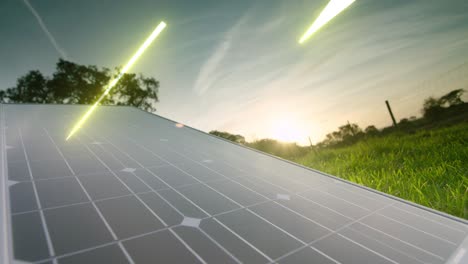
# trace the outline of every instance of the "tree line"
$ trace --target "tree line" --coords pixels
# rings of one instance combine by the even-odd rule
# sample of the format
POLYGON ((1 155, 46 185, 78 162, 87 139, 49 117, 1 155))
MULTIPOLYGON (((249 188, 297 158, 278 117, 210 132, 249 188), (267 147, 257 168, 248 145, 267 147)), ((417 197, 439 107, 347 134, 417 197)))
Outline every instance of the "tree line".
MULTIPOLYGON (((38 70, 32 70, 18 78, 15 86, 0 91, 0 101, 4 103, 23 103, 56 104, 93 104, 102 94, 110 80, 118 76, 119 72, 119 68, 112 70, 91 65, 87 66, 60 59, 56 65, 55 72, 50 76, 46 76, 38 70)), ((134 106, 150 112, 156 111, 155 105, 158 101, 158 96, 159 82, 154 78, 130 73, 126 73, 106 97, 102 101, 102 105, 123 105, 134 106)))

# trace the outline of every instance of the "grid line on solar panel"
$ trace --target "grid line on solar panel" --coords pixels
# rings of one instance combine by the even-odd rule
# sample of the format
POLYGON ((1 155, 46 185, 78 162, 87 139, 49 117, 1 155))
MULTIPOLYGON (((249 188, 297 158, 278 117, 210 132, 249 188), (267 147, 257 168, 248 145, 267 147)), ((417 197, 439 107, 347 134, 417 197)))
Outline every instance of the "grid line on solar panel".
POLYGON ((121 243, 116 244, 118 245, 113 244, 113 245, 103 247, 62 258, 59 260, 60 264, 72 264, 93 263, 101 263, 124 264, 134 264, 128 262, 126 257, 121 248, 121 243))
POLYGON ((383 247, 387 247, 391 249, 395 252, 404 256, 408 258, 416 261, 419 263, 424 263, 424 261, 413 256, 396 248, 381 241, 375 239, 369 236, 354 229, 350 226, 348 228, 342 231, 354 232, 354 234, 358 234, 358 235, 366 238, 374 245, 382 245, 383 247))
MULTIPOLYGON (((313 187, 312 190, 316 190, 325 194, 328 195, 332 196, 340 200, 344 200, 343 201, 351 204, 355 206, 360 207, 365 210, 367 211, 371 211, 369 209, 361 206, 357 204, 347 201, 346 200, 336 196, 337 195, 333 195, 330 193, 322 191, 317 187, 313 187)), ((322 185, 320 186, 318 187, 327 187, 322 185)), ((348 191, 350 190, 343 189, 343 190, 348 191)), ((358 193, 357 195, 362 195, 358 193)), ((183 154, 179 154, 182 155, 183 157, 183 154)), ((254 176, 253 176, 251 177, 256 177, 254 176)), ((366 198, 368 198, 367 196, 366 198)), ((372 197, 371 199, 373 199, 372 197)))
MULTIPOLYGON (((321 192, 334 197, 338 199, 351 204, 358 207, 362 208, 363 210, 370 211, 368 208, 365 208, 361 206, 348 201, 339 197, 333 195, 329 193, 321 191, 316 187, 315 187, 311 189, 314 190, 319 191, 321 192)), ((255 177, 254 175, 253 177, 255 177)))
POLYGON ((316 248, 312 247, 308 247, 317 252, 328 259, 329 261, 330 259, 333 263, 340 264, 340 262, 339 262, 325 254, 325 253, 321 251, 316 248))
MULTIPOLYGON (((96 204, 92 199, 88 192, 84 187, 79 177, 75 177, 83 190, 88 198, 91 202, 92 205, 98 214, 100 218, 104 223, 107 229, 110 233, 115 241, 116 239, 117 241, 117 237, 114 231, 107 221, 104 217, 101 211, 96 204)), ((75 174, 73 170, 70 166, 62 152, 48 132, 46 128, 44 128, 44 129, 48 136, 50 140, 54 145, 57 150, 60 154, 72 173, 75 174)), ((128 261, 132 262, 129 258, 128 261)))
POLYGON ((303 244, 307 244, 307 243, 296 236, 292 234, 284 229, 275 224, 274 224, 270 221, 253 211, 249 209, 247 209, 247 211, 259 218, 281 231, 290 237, 303 244))
MULTIPOLYGON (((289 190, 284 188, 283 186, 272 183, 271 182, 264 179, 256 176, 257 175, 249 175, 249 177, 254 177, 266 183, 282 189, 283 190, 287 192, 291 191, 289 190)), ((244 170, 241 169, 236 166, 230 165, 230 167, 231 167, 239 171, 239 172, 243 172, 244 170)), ((220 173, 213 169, 203 164, 201 165, 204 166, 211 170, 215 171, 216 173, 220 173)), ((181 153, 174 150, 170 150, 177 153, 182 156, 186 157, 185 155, 181 153)), ((318 185, 315 184, 314 186, 319 187, 323 186, 321 185, 328 182, 323 182, 322 184, 318 185)), ((200 162, 194 161, 198 163, 200 162)), ((222 161, 220 162, 224 162, 224 163, 226 162, 222 161)), ((276 172, 272 172, 273 174, 276 172)), ((210 156, 205 156, 208 157, 210 156)), ((241 175, 240 177, 242 177, 241 175)))
MULTIPOLYGON (((346 216, 347 215, 342 214, 339 212, 328 207, 316 202, 309 199, 301 195, 298 195, 298 196, 303 198, 318 205, 334 212, 343 216, 344 217, 349 219, 351 220, 353 219, 346 216)), ((236 182, 237 181, 230 179, 234 182, 236 182)), ((217 172, 218 174, 222 175, 221 173, 217 172)), ((227 178, 227 177, 223 175, 223 176, 227 178)), ((255 177, 254 175, 251 177, 255 177)), ((250 189, 250 190, 254 192, 254 191, 250 189)), ((241 185, 243 186, 242 183, 241 185)), ((316 187, 311 187, 314 188, 316 187)), ((287 191, 289 190, 284 190, 287 191)), ((308 190, 304 191, 305 192, 308 190)), ((278 187, 280 187, 279 185, 278 187)), ((248 188, 247 186, 246 188, 248 188)), ((259 195, 261 195, 260 193, 259 195)), ((265 198, 267 198, 266 196, 265 198)))
MULTIPOLYGON (((52 257, 55 253, 51 239, 49 230, 47 225, 46 222, 44 214, 41 210, 39 213, 41 220, 43 231, 45 234, 46 241, 49 252, 49 253, 52 257)), ((28 156, 26 152, 24 147, 24 143, 21 130, 22 129, 18 128, 18 133, 23 151, 25 151, 25 155, 27 166, 31 179, 33 179, 33 177, 30 166, 28 156)), ((42 207, 41 203, 38 196, 36 187, 34 181, 33 184, 33 189, 38 209, 41 209, 42 207)))
POLYGON ((380 213, 376 214, 383 217, 400 224, 408 227, 417 231, 425 234, 437 239, 446 243, 452 244, 452 245, 456 246, 457 244, 453 242, 438 236, 420 229, 414 226, 411 226, 387 216, 380 213))
POLYGON ((217 241, 205 231, 201 228, 197 229, 203 234, 211 241, 224 251, 227 254, 236 262, 238 263, 242 263, 234 254, 229 251, 224 247, 217 241))
MULTIPOLYGON (((167 223, 161 218, 145 203, 143 201, 139 196, 134 194, 133 196, 137 198, 139 202, 145 206, 149 211, 154 216, 165 226, 163 227, 168 227, 167 223)), ((186 243, 176 234, 170 229, 168 230, 191 252, 203 263, 205 263, 199 256, 196 252, 192 251, 194 250, 186 243)), ((115 173, 111 171, 111 170, 88 146, 87 148, 103 165, 107 167, 116 178, 120 180, 122 184, 123 184, 127 187, 130 192, 133 192, 115 173)), ((124 246, 122 246, 122 249, 125 253, 128 258, 130 256, 128 252, 126 250, 124 246)), ((130 259, 129 260, 130 262, 134 262, 130 259)))
MULTIPOLYGON (((169 227, 170 232, 176 236, 193 254, 197 256, 197 257, 200 261, 204 262, 202 258, 191 249, 191 247, 171 229, 169 227)), ((155 213, 139 196, 134 194, 147 208, 147 209, 151 211, 155 217, 156 217, 163 223, 165 227, 168 227, 168 224, 155 213)), ((216 243, 219 247, 229 255, 233 257, 233 259, 237 261, 239 264, 239 261, 227 250, 218 243, 216 243)), ((177 212, 183 216, 183 215, 177 208, 172 205, 166 200, 167 203, 173 207, 177 212)), ((215 241, 214 239, 205 232, 203 232, 204 235, 210 239, 210 240, 215 241)), ((99 158, 95 153, 93 153, 96 157, 96 158, 100 159, 99 158)), ((106 166, 104 162, 101 159, 100 161, 106 166)), ((135 173, 133 170, 131 173, 135 173)))
MULTIPOLYGON (((280 185, 273 183, 255 175, 251 174, 248 176, 238 176, 241 177, 246 178, 246 180, 251 180, 248 178, 254 178, 259 180, 265 183, 273 186, 284 191, 284 192, 291 193, 292 191, 280 185)), ((193 161, 210 170, 226 178, 230 179, 235 182, 237 181, 235 180, 234 180, 223 174, 211 168, 205 164, 199 162, 190 158, 183 154, 179 152, 174 150, 169 150, 183 157, 193 161)))
MULTIPOLYGON (((250 190, 251 191, 256 192, 251 189, 243 185, 235 180, 228 177, 223 174, 218 172, 218 171, 213 170, 205 165, 200 163, 185 156, 175 151, 172 151, 175 153, 194 162, 199 164, 204 167, 210 170, 229 180, 234 182, 250 190)), ((275 185, 268 182, 265 183, 270 184, 289 193, 291 192, 290 190, 286 189, 281 186, 275 185)), ((153 152, 150 150, 154 155, 159 156, 153 152)), ((140 145, 140 147, 145 148, 145 147, 140 145)), ((253 177, 255 177, 254 175, 253 177)))
MULTIPOLYGON (((19 180, 15 180, 10 178, 10 180, 12 180, 19 183, 34 182, 51 181, 49 180, 69 179, 73 177, 69 176, 52 177, 44 178, 35 178, 31 179, 28 175, 28 179, 19 180)), ((86 176, 92 176, 98 174, 102 174, 102 172, 91 172, 87 173, 79 174, 72 175, 77 177, 86 176)), ((163 165, 158 165, 140 168, 139 166, 137 169, 153 169, 158 168, 172 166, 170 165, 167 164, 163 165)), ((192 184, 188 184, 186 185, 181 185, 183 186, 181 187, 193 185, 192 184)), ((111 170, 115 172, 121 171, 122 170, 111 170)), ((223 179, 215 179, 217 180, 212 180, 214 181, 218 181, 223 179)), ((27 166, 25 166, 26 172, 27 170, 27 166)), ((48 160, 46 161, 50 161, 52 160, 48 160)))
POLYGON ((441 222, 437 221, 434 220, 414 213, 399 207, 395 206, 391 206, 394 208, 401 211, 423 219, 444 227, 450 229, 451 229, 465 235, 468 234, 468 230, 463 230, 458 228, 452 227, 454 226, 447 225, 441 222))
POLYGON ((88 146, 86 146, 89 151, 105 166, 108 168, 108 169, 115 177, 117 179, 132 193, 134 197, 135 197, 152 213, 157 219, 163 223, 163 225, 167 227, 168 225, 150 208, 142 201, 140 197, 133 192, 130 187, 126 184, 108 167, 88 146))
POLYGON ((192 249, 192 247, 187 244, 174 230, 170 229, 169 230, 184 246, 201 262, 205 264, 207 263, 199 254, 192 249))
MULTIPOLYGON (((166 200, 162 197, 161 198, 163 199, 170 205, 172 206, 174 210, 177 210, 175 211, 179 212, 179 214, 183 215, 179 210, 166 200)), ((205 232, 203 233, 206 235, 212 240, 215 240, 210 236, 208 236, 209 235, 205 232)), ((192 202, 193 204, 201 210, 203 211, 203 209, 199 207, 199 206, 192 202)), ((226 248, 220 247, 227 252, 229 252, 229 255, 232 255, 232 253, 231 253, 225 249, 226 248)), ((187 200, 191 202, 191 200, 187 198, 183 195, 180 195, 186 198, 187 200)), ((118 149, 119 149, 116 145, 115 147, 118 149)), ((173 191, 178 191, 174 189, 173 189, 173 191)), ((209 215, 206 211, 205 213, 208 215, 209 215)), ((129 157, 131 156, 127 154, 129 157)), ((134 160, 137 162, 139 161, 134 160)), ((156 174, 155 176, 157 177, 156 174)), ((218 244, 219 246, 219 243, 218 244)))
MULTIPOLYGON (((72 203, 64 205, 57 206, 27 211, 16 213, 11 214, 12 216, 19 215, 36 212, 42 211, 46 211, 56 209, 68 207, 78 205, 90 204, 92 202, 90 201, 85 201, 87 202, 82 202, 72 203)), ((99 199, 95 199, 92 201, 97 202, 109 200, 126 197, 133 196, 135 195, 133 194, 126 194, 124 195, 117 196, 106 198, 99 199)), ((143 192, 135 193, 137 195, 151 193, 154 191, 147 191, 143 192)))
MULTIPOLYGON (((364 216, 349 223, 348 223, 340 228, 329 233, 311 242, 306 244, 306 245, 301 247, 286 254, 274 260, 275 262, 280 260, 304 248, 311 246, 315 243, 324 239, 330 236, 335 234, 351 225, 360 221, 365 218, 378 212, 380 210, 376 210, 376 211, 369 213, 370 214, 364 216)), ((382 210, 386 207, 380 209, 381 210, 382 210)), ((388 205, 385 207, 389 206, 391 205, 388 205)))
MULTIPOLYGON (((89 201, 85 201, 83 202, 79 202, 64 204, 65 205, 52 206, 44 207, 40 209, 29 210, 27 211, 14 212, 14 209, 11 215, 19 215, 27 213, 36 212, 37 212, 41 210, 45 210, 43 211, 54 209, 70 206, 81 204, 86 204, 91 202, 89 201)), ((153 190, 149 191, 135 192, 128 194, 113 196, 104 198, 97 199, 93 199, 94 202, 102 201, 119 198, 124 197, 149 193, 154 192, 153 190)), ((169 188, 164 189, 157 190, 160 191, 169 190, 169 188)), ((15 187, 19 184, 17 183, 13 186, 15 187)), ((198 183, 196 184, 191 184, 193 185, 197 185, 198 183)))
POLYGON ((224 224, 219 220, 217 218, 213 218, 214 222, 215 221, 238 238, 250 247, 268 260, 271 261, 273 260, 265 253, 256 247, 248 241, 234 231, 230 228, 224 224))
POLYGON ((88 200, 85 194, 74 177, 67 177, 65 178, 47 181, 40 181, 35 183, 38 193, 43 209, 53 207, 76 203, 85 202, 88 200))
POLYGON ((391 238, 410 247, 414 248, 418 250, 434 257, 440 260, 444 260, 444 258, 427 250, 426 250, 415 245, 400 239, 396 237, 382 231, 364 223, 361 222, 357 223, 357 224, 365 226, 365 227, 373 230, 382 234, 387 237, 391 238))
MULTIPOLYGON (((183 197, 188 201, 195 205, 198 208, 202 211, 204 211, 204 210, 194 203, 189 199, 183 195, 180 195, 183 197)), ((133 159, 128 153, 126 153, 129 157, 133 159)), ((174 189, 172 190, 177 192, 177 190, 174 189)), ((211 215, 209 214, 206 212, 205 212, 207 215, 211 215)), ((109 140, 108 142, 111 144, 112 144, 109 140)), ((119 149, 116 145, 115 147, 118 149, 119 149)), ((174 210, 175 208, 178 212, 178 208, 177 210, 174 206, 174 210)), ((138 162, 136 159, 135 162, 138 162)), ((155 175, 156 177, 158 176, 156 175, 155 175)), ((170 204, 169 201, 168 203, 170 204)), ((170 162, 169 164, 171 164, 170 162)), ((107 139, 106 140, 107 142, 107 139)), ((232 230, 231 231, 232 233, 232 230)))
POLYGON ((311 203, 313 203, 321 207, 331 211, 343 217, 348 219, 349 220, 353 220, 353 218, 346 215, 338 211, 320 203, 306 197, 302 195, 297 195, 301 198, 311 203))
POLYGON ((68 257, 82 253, 91 251, 97 249, 112 245, 114 245, 127 241, 147 236, 165 231, 166 231, 171 227, 166 227, 168 228, 164 228, 156 230, 146 233, 137 235, 122 239, 114 240, 110 242, 100 244, 96 246, 86 248, 63 254, 49 258, 40 260, 35 263, 43 263, 56 259, 60 259, 68 257))
MULTIPOLYGON (((306 244, 305 243, 294 236, 287 232, 283 229, 275 225, 269 221, 247 208, 247 210, 255 215, 264 221, 278 229, 286 234, 291 237, 294 238, 304 244, 306 244)), ((154 155, 155 155, 163 160, 164 160, 163 158, 153 152, 153 151, 146 149, 147 148, 141 145, 136 142, 134 142, 135 144, 140 146, 140 147, 145 149, 154 155)), ((241 205, 229 198, 229 199, 237 204, 242 208, 246 208, 245 207, 241 205)), ((185 172, 186 174, 191 176, 189 173, 185 172)), ((170 162, 165 160, 167 162, 170 164, 171 164, 170 162)), ((220 174, 221 175, 225 177, 224 175, 220 174)), ((233 232, 235 231, 230 230, 233 232)), ((175 166, 174 164, 173 166, 175 166)))
POLYGON ((351 242, 356 244, 361 247, 377 255, 386 260, 390 261, 390 262, 395 264, 399 264, 399 263, 371 249, 365 246, 360 243, 356 242, 356 241, 349 238, 343 235, 338 233, 337 235, 351 242))
POLYGON ((417 231, 408 227, 395 222, 389 221, 385 218, 376 214, 374 215, 362 220, 361 222, 368 225, 380 230, 386 233, 394 236, 413 245, 417 246, 444 258, 446 258, 455 247, 450 244, 446 243, 432 237, 426 234, 417 231))
MULTIPOLYGON (((155 173, 148 169, 144 169, 158 179, 160 181, 169 186, 169 189, 175 192, 179 195, 181 196, 189 202, 207 215, 209 215, 209 214, 196 204, 192 201, 186 197, 181 193, 157 175, 155 173)), ((120 150, 121 151, 126 154, 132 159, 136 162, 141 166, 142 166, 137 160, 133 158, 128 154, 120 150)), ((118 149, 121 149, 117 147, 118 146, 113 145, 118 149)), ((150 188, 156 192, 158 192, 152 188, 152 187, 150 188)), ((169 165, 173 166, 172 164, 169 165)), ((150 187, 149 185, 148 187, 150 187)))
MULTIPOLYGON (((239 261, 228 251, 218 243, 216 242, 217 245, 224 251, 229 255, 235 260, 239 263, 239 261)), ((205 232, 202 233, 212 241, 216 241, 214 239, 205 232)), ((155 214, 155 215, 166 227, 168 226, 160 217, 155 214)), ((177 236, 178 239, 185 245, 189 248, 186 244, 181 238, 177 236)), ((151 208, 149 208, 147 204, 142 201, 143 204, 148 207, 149 210, 153 212, 151 208)), ((174 209, 177 211, 182 215, 182 214, 177 208, 173 206, 173 210, 174 209)), ((175 236, 176 234, 171 230, 173 229, 170 229, 171 233, 173 233, 175 236)), ((193 253, 196 254, 193 250, 189 250, 193 253)), ((198 255, 199 260, 203 261, 198 255)), ((168 204, 172 206, 169 202, 168 204)), ((96 157, 98 158, 97 155, 96 157)), ((132 173, 134 173, 133 171, 132 173)))

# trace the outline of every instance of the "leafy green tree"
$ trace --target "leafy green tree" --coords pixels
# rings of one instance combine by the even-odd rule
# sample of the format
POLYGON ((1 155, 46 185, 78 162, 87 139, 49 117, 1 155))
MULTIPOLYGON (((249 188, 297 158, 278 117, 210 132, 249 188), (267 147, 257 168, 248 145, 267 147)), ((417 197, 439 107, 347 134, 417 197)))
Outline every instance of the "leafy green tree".
POLYGON ((340 126, 337 131, 335 131, 326 135, 326 138, 324 142, 325 145, 348 144, 354 143, 355 142, 364 135, 364 134, 361 128, 356 124, 352 123, 348 123, 348 124, 340 126))
POLYGON ((461 97, 465 91, 463 90, 465 89, 456 89, 439 98, 439 102, 440 106, 447 107, 449 107, 462 104, 464 103, 461 97))
POLYGON ((2 102, 6 96, 11 102, 22 102, 22 101, 34 103, 41 103, 48 98, 48 92, 46 84, 47 82, 46 78, 38 71, 30 71, 27 75, 20 77, 17 81, 17 85, 13 88, 9 88, 5 91, 0 91, 0 95, 2 102), (34 89, 30 89, 30 87, 34 87, 34 89))
POLYGON ((444 109, 447 108, 454 107, 458 105, 465 104, 461 98, 461 97, 465 91, 464 89, 457 89, 450 92, 439 98, 430 97, 425 100, 423 106, 422 112, 424 117, 430 120, 438 120, 444 116, 444 109))
POLYGON ((424 102, 422 112, 424 117, 430 120, 434 120, 439 119, 442 114, 443 109, 441 105, 439 100, 433 97, 428 97, 424 102))
POLYGON ((216 136, 221 137, 234 142, 238 143, 243 144, 246 142, 244 137, 240 135, 236 134, 231 134, 227 132, 218 131, 216 130, 212 130, 214 131, 210 131, 209 133, 216 136))
POLYGON ((368 135, 375 135, 379 133, 379 130, 373 125, 369 125, 369 126, 365 128, 364 132, 368 135))
MULTIPOLYGON (((56 66, 56 70, 51 77, 45 77, 41 72, 34 70, 19 78, 16 85, 4 91, 0 91, 0 100, 3 102, 20 103, 45 103, 68 104, 93 104, 102 94, 110 80, 118 76, 119 70, 112 71, 108 69, 82 65, 60 59, 56 66)), ((158 96, 159 82, 153 78, 134 74, 124 74, 117 84, 103 100, 100 104, 111 105, 125 105, 134 106, 147 111, 156 111, 155 105, 158 100, 158 96)))
POLYGON ((282 142, 272 139, 263 139, 245 144, 250 147, 270 154, 288 159, 295 158, 299 157, 304 155, 310 151, 310 147, 303 147, 299 146, 295 143, 288 143, 282 142))
POLYGON ((362 133, 362 129, 356 124, 353 124, 349 123, 345 125, 339 127, 339 131, 342 136, 343 139, 346 140, 348 138, 354 137, 362 133))

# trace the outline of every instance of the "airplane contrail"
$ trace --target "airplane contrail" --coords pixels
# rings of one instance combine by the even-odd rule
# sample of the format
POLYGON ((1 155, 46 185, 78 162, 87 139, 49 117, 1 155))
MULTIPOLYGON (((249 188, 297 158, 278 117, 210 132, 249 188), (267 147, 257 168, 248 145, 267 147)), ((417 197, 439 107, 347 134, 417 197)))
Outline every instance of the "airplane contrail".
POLYGON ((65 51, 60 47, 55 39, 47 27, 39 14, 30 3, 28 0, 23 0, 24 3, 28 9, 29 9, 36 19, 38 21, 39 25, 55 49, 63 59, 68 60, 68 57, 65 51))

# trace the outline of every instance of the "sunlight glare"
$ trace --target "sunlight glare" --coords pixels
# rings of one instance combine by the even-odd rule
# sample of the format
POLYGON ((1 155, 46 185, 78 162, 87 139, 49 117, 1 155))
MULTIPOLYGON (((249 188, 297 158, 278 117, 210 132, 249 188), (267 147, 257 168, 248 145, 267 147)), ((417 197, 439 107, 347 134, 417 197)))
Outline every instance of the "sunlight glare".
POLYGON ((301 123, 296 120, 292 118, 280 118, 275 120, 272 126, 272 135, 274 139, 285 142, 296 142, 298 143, 306 141, 308 136, 305 128, 301 123))

